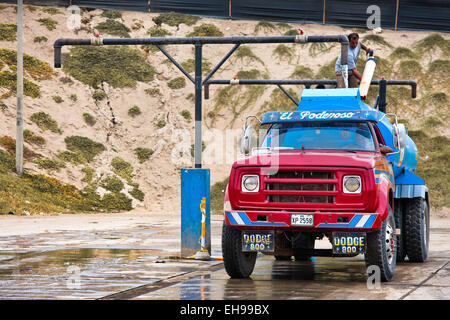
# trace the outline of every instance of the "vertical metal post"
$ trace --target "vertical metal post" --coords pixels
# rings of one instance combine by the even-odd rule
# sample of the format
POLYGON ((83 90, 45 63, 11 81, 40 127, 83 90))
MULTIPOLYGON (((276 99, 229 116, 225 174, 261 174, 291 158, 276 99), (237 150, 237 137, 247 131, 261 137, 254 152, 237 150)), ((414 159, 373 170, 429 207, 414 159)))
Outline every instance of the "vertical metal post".
POLYGON ((386 113, 386 104, 387 106, 386 97, 386 88, 387 82, 385 79, 381 79, 379 83, 379 95, 378 97, 379 111, 386 113))
POLYGON ((202 43, 196 43, 195 46, 195 103, 195 139, 194 150, 195 168, 202 168, 202 43))
POLYGON ((16 134, 16 168, 17 174, 22 175, 23 173, 23 28, 22 24, 23 6, 23 0, 18 0, 17 9, 17 111, 16 134))

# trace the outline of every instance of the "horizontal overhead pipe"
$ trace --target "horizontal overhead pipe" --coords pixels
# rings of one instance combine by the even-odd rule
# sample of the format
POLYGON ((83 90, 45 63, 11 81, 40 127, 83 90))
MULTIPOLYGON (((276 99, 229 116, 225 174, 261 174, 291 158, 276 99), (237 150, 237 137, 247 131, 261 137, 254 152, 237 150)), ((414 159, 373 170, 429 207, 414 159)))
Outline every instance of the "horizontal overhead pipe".
POLYGON ((61 47, 68 45, 146 45, 161 45, 202 44, 233 44, 256 43, 297 43, 320 42, 337 42, 341 43, 342 64, 347 64, 348 46, 348 38, 344 35, 320 36, 314 36, 299 35, 295 36, 259 36, 255 37, 249 36, 219 37, 165 37, 143 38, 103 38, 81 39, 75 39, 63 38, 57 39, 54 43, 54 64, 55 68, 61 68, 61 47))
MULTIPOLYGON (((241 85, 303 85, 307 86, 314 85, 337 85, 337 80, 324 80, 304 79, 298 80, 294 79, 286 80, 276 80, 254 79, 238 79, 234 80, 218 79, 213 79, 206 82, 205 84, 208 85, 218 84, 219 85, 234 85, 238 84, 241 85)), ((417 83, 413 80, 385 80, 387 85, 407 85, 411 86, 411 94, 412 98, 416 98, 417 94, 417 83)), ((381 80, 372 80, 370 85, 379 85, 381 80)))

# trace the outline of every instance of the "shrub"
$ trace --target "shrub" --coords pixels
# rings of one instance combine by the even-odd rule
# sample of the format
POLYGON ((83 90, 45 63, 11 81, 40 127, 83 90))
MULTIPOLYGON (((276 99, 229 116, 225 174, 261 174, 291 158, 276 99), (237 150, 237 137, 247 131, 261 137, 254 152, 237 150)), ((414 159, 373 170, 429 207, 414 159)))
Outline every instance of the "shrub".
POLYGON ((82 171, 85 175, 81 181, 83 182, 90 183, 92 180, 95 173, 95 170, 93 168, 89 167, 84 167, 82 170, 82 171))
POLYGON ((192 118, 190 111, 186 109, 182 110, 180 113, 180 115, 184 117, 182 118, 186 118, 185 119, 190 121, 192 118))
POLYGON ((433 61, 429 64, 428 71, 429 74, 433 75, 434 78, 440 78, 445 81, 449 81, 448 80, 450 76, 450 60, 444 60, 438 59, 433 61))
POLYGON ((186 35, 188 37, 220 37, 224 36, 223 32, 218 29, 215 25, 211 24, 202 24, 202 25, 195 27, 194 26, 194 31, 186 35))
POLYGON ((90 126, 94 126, 96 122, 96 121, 95 117, 88 113, 83 113, 83 118, 87 125, 88 124, 90 126))
MULTIPOLYGON (((296 110, 297 106, 291 101, 287 95, 277 88, 273 90, 270 96, 270 101, 265 101, 262 107, 261 113, 262 112, 281 110, 296 110)), ((290 95, 299 102, 299 97, 293 89, 289 88, 287 90, 290 95)))
POLYGON ((64 102, 64 101, 61 96, 55 95, 57 96, 52 96, 52 98, 55 102, 59 104, 60 103, 64 102))
MULTIPOLYGON (((17 86, 17 75, 8 71, 2 71, 0 74, 0 88, 4 88, 9 90, 9 92, 4 93, 0 98, 7 98, 12 94, 16 92, 17 86)), ((24 78, 24 94, 33 98, 37 98, 41 96, 41 93, 38 85, 24 78)))
POLYGON ((118 21, 112 19, 108 19, 107 21, 101 22, 97 25, 95 27, 98 31, 104 33, 121 37, 125 38, 129 38, 130 36, 129 32, 132 31, 122 23, 118 21))
POLYGON ((15 169, 15 158, 9 153, 5 151, 1 150, 0 151, 0 174, 1 172, 5 173, 4 172, 14 171, 15 169))
POLYGON ((23 133, 24 139, 24 141, 29 143, 31 144, 35 144, 41 146, 45 144, 45 140, 43 137, 36 135, 31 131, 27 129, 25 129, 23 133))
POLYGON ((250 70, 240 70, 236 75, 237 79, 258 79, 265 78, 266 76, 266 74, 262 75, 260 71, 256 69, 252 69, 250 70))
POLYGON ((17 25, 15 24, 8 24, 0 23, 0 40, 12 41, 16 41, 17 39, 16 35, 17 31, 17 25))
POLYGON ((163 120, 159 120, 156 124, 157 127, 161 129, 162 128, 166 125, 166 122, 163 120))
MULTIPOLYGON (((23 63, 24 71, 31 77, 35 80, 44 80, 51 79, 54 73, 53 69, 49 64, 34 57, 26 54, 24 54, 23 59, 23 63)), ((0 48, 0 59, 10 67, 10 69, 15 71, 17 67, 17 51, 12 49, 0 48)))
POLYGON ((58 156, 61 160, 75 164, 79 164, 86 163, 86 160, 80 152, 63 151, 59 151, 58 156))
POLYGON ((185 87, 186 85, 186 81, 184 77, 182 76, 178 77, 177 77, 169 81, 168 84, 169 88, 174 89, 180 89, 185 87))
POLYGON ((130 182, 133 176, 133 169, 132 165, 128 162, 119 157, 114 157, 111 163, 111 164, 113 168, 113 172, 117 174, 119 176, 130 182))
POLYGON ((299 35, 299 31, 296 29, 291 29, 287 31, 283 34, 286 36, 294 36, 299 35))
POLYGON ((314 75, 312 69, 308 67, 300 66, 296 66, 296 67, 294 71, 290 76, 290 78, 295 79, 312 79, 314 75))
POLYGON ((402 60, 400 63, 400 72, 404 78, 410 78, 417 77, 422 72, 422 68, 419 62, 415 60, 402 60))
POLYGON ((123 46, 99 47, 87 47, 79 46, 72 48, 65 58, 63 66, 63 70, 75 78, 84 83, 96 88, 103 82, 110 84, 113 88, 134 87, 137 81, 148 82, 154 79, 155 69, 150 65, 146 61, 145 55, 138 50, 123 46))
POLYGON ((376 44, 384 46, 391 48, 393 48, 393 46, 385 40, 384 39, 382 36, 374 34, 367 34, 369 35, 365 35, 362 39, 363 44, 364 43, 368 42, 369 43, 376 44))
POLYGON ((47 29, 51 31, 55 29, 58 22, 50 18, 41 18, 37 20, 41 25, 46 27, 47 29))
POLYGON ((114 192, 119 192, 124 188, 124 184, 118 177, 114 176, 109 176, 102 180, 101 185, 104 188, 109 191, 114 192))
POLYGON ((122 18, 122 13, 120 11, 112 10, 106 10, 102 12, 101 16, 104 17, 111 19, 117 19, 122 18))
POLYGON ((49 130, 52 132, 57 133, 62 133, 61 129, 59 129, 57 123, 50 115, 46 113, 41 111, 42 112, 33 113, 30 118, 30 120, 36 124, 40 129, 44 131, 49 130))
POLYGON ((143 201, 146 194, 139 189, 135 187, 128 193, 132 196, 132 197, 140 201, 143 201))
POLYGON ((153 26, 147 30, 147 34, 151 36, 152 37, 165 37, 172 34, 172 33, 165 29, 160 26, 153 26))
POLYGON ((48 38, 44 36, 38 36, 34 38, 34 43, 36 43, 47 42, 48 40, 48 38))
POLYGON ((59 10, 59 9, 52 7, 45 7, 47 8, 42 8, 41 10, 46 13, 53 15, 58 14, 62 14, 64 13, 59 10))
POLYGON ((280 22, 276 23, 277 28, 281 30, 291 29, 292 28, 290 24, 283 22, 280 22))
POLYGON ((435 50, 439 48, 444 53, 448 53, 450 49, 450 40, 447 40, 440 35, 440 34, 435 33, 430 35, 429 35, 423 39, 418 41, 414 44, 414 47, 420 55, 422 55, 426 53, 430 53, 435 50))
POLYGON ((69 97, 69 99, 73 101, 74 102, 78 101, 77 100, 77 95, 75 94, 71 94, 69 97))
MULTIPOLYGON (((191 73, 195 71, 195 59, 189 59, 181 64, 182 66, 187 72, 191 73)), ((211 63, 205 59, 203 59, 202 64, 202 73, 205 74, 209 73, 211 70, 211 63)))
POLYGON ((200 21, 200 17, 173 12, 166 12, 168 13, 163 13, 156 17, 152 19, 155 24, 159 26, 161 26, 162 23, 166 24, 170 26, 174 26, 178 27, 182 23, 187 25, 190 26, 194 25, 199 19, 200 21))
POLYGON ((317 73, 315 78, 318 79, 336 79, 335 71, 335 65, 337 58, 336 56, 336 58, 332 60, 328 63, 322 66, 317 73))
POLYGON ((309 53, 312 57, 316 57, 317 55, 325 53, 330 51, 334 46, 334 44, 324 43, 316 42, 312 42, 314 43, 309 43, 309 53))
POLYGON ((47 158, 40 158, 34 161, 40 168, 51 170, 54 170, 59 171, 60 169, 65 167, 65 165, 64 163, 53 159, 47 158))
POLYGON ((390 55, 391 58, 396 59, 418 59, 418 55, 408 48, 404 47, 397 47, 390 55))
POLYGON ((127 210, 132 210, 132 200, 128 198, 125 194, 121 193, 109 193, 104 195, 102 200, 101 201, 102 207, 108 210, 114 211, 127 210))
POLYGON ((144 163, 145 161, 149 160, 150 156, 154 153, 154 150, 147 148, 139 147, 134 150, 137 157, 140 163, 144 163))
POLYGON ((95 91, 92 96, 95 101, 99 101, 104 100, 107 96, 105 92, 100 90, 96 91, 95 91))
MULTIPOLYGON (((0 137, 0 146, 2 146, 9 154, 14 155, 15 155, 16 147, 16 140, 13 138, 9 136, 2 136, 4 137, 0 137)), ((23 156, 25 160, 32 160, 40 155, 36 153, 24 146, 23 151, 23 156)))
POLYGON ((137 116, 141 114, 141 112, 140 108, 136 105, 135 105, 128 110, 128 115, 132 117, 133 117, 137 116))
POLYGON ((269 32, 274 31, 276 30, 276 26, 272 23, 267 21, 261 20, 255 27, 254 32, 256 33, 260 31, 260 30, 264 30, 264 32, 269 32))
POLYGON ((250 61, 255 61, 259 62, 264 65, 264 62, 258 57, 254 54, 250 47, 245 45, 241 45, 236 51, 235 53, 235 57, 243 62, 244 62, 244 59, 248 59, 250 61))
POLYGON ((106 150, 105 146, 102 144, 94 141, 86 137, 80 136, 70 136, 65 138, 65 141, 67 149, 73 152, 77 152, 81 154, 88 162, 92 161, 97 155, 106 150))
POLYGON ((281 59, 285 58, 290 61, 294 55, 294 50, 290 47, 286 45, 282 44, 279 44, 274 50, 272 54, 272 56, 275 55, 281 60, 281 59))
POLYGON ((160 95, 160 90, 157 88, 148 88, 144 90, 145 93, 151 96, 155 96, 160 95))

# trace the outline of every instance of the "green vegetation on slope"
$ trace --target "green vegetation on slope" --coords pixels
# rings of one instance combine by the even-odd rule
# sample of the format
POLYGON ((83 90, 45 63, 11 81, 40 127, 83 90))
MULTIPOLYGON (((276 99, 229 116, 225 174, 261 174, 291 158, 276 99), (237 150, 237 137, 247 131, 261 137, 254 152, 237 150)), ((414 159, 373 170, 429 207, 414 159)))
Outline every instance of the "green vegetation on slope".
POLYGON ((132 31, 122 23, 113 19, 107 19, 106 21, 102 22, 101 22, 97 25, 95 27, 99 32, 104 33, 115 36, 117 36, 125 38, 129 38, 130 36, 129 32, 132 31))
POLYGON ((106 147, 102 144, 94 141, 86 137, 80 136, 70 136, 65 138, 64 142, 65 141, 67 149, 73 152, 77 152, 83 156, 83 158, 90 162, 94 159, 97 155, 106 150, 106 147))
POLYGON ((102 198, 96 193, 94 187, 88 187, 82 190, 77 189, 74 185, 65 184, 56 179, 43 175, 33 175, 26 173, 21 177, 16 175, 13 171, 15 162, 14 157, 5 151, 0 150, 0 213, 14 212, 18 214, 22 214, 26 211, 32 214, 45 213, 70 212, 93 212, 106 210, 111 211, 131 210, 131 200, 122 193, 118 194, 117 193, 107 194, 102 198))
POLYGON ((200 17, 189 15, 173 12, 166 12, 168 13, 163 13, 156 17, 152 19, 155 24, 159 26, 164 23, 170 26, 174 26, 179 27, 180 24, 185 24, 189 26, 191 26, 195 24, 199 19, 200 21, 200 17))
POLYGON ((155 69, 145 61, 145 55, 138 50, 123 46, 97 47, 86 47, 81 46, 72 48, 65 58, 63 65, 63 71, 82 82, 96 88, 103 82, 105 82, 116 88, 131 87, 135 87, 137 81, 148 82, 153 80, 155 73, 155 69))
POLYGON ((15 41, 16 40, 17 26, 16 24, 8 24, 0 23, 0 40, 13 41, 15 41))
POLYGON ((450 139, 443 136, 430 137, 421 130, 415 131, 410 130, 408 134, 415 142, 419 151, 419 162, 416 171, 417 175, 424 180, 430 191, 431 205, 436 208, 440 208, 444 206, 450 207, 450 199, 448 196, 450 193, 450 171, 448 167, 448 159, 450 159, 450 139))

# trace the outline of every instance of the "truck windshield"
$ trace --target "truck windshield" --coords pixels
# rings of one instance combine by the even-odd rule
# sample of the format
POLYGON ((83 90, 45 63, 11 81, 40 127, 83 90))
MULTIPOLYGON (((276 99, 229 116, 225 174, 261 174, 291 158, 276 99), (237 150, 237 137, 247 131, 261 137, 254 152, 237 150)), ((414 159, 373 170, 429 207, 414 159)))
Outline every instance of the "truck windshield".
POLYGON ((277 123, 272 125, 268 130, 261 147, 267 147, 280 150, 285 149, 327 150, 369 151, 373 152, 376 151, 374 140, 370 129, 367 123, 363 122, 300 122, 296 123, 277 123))

